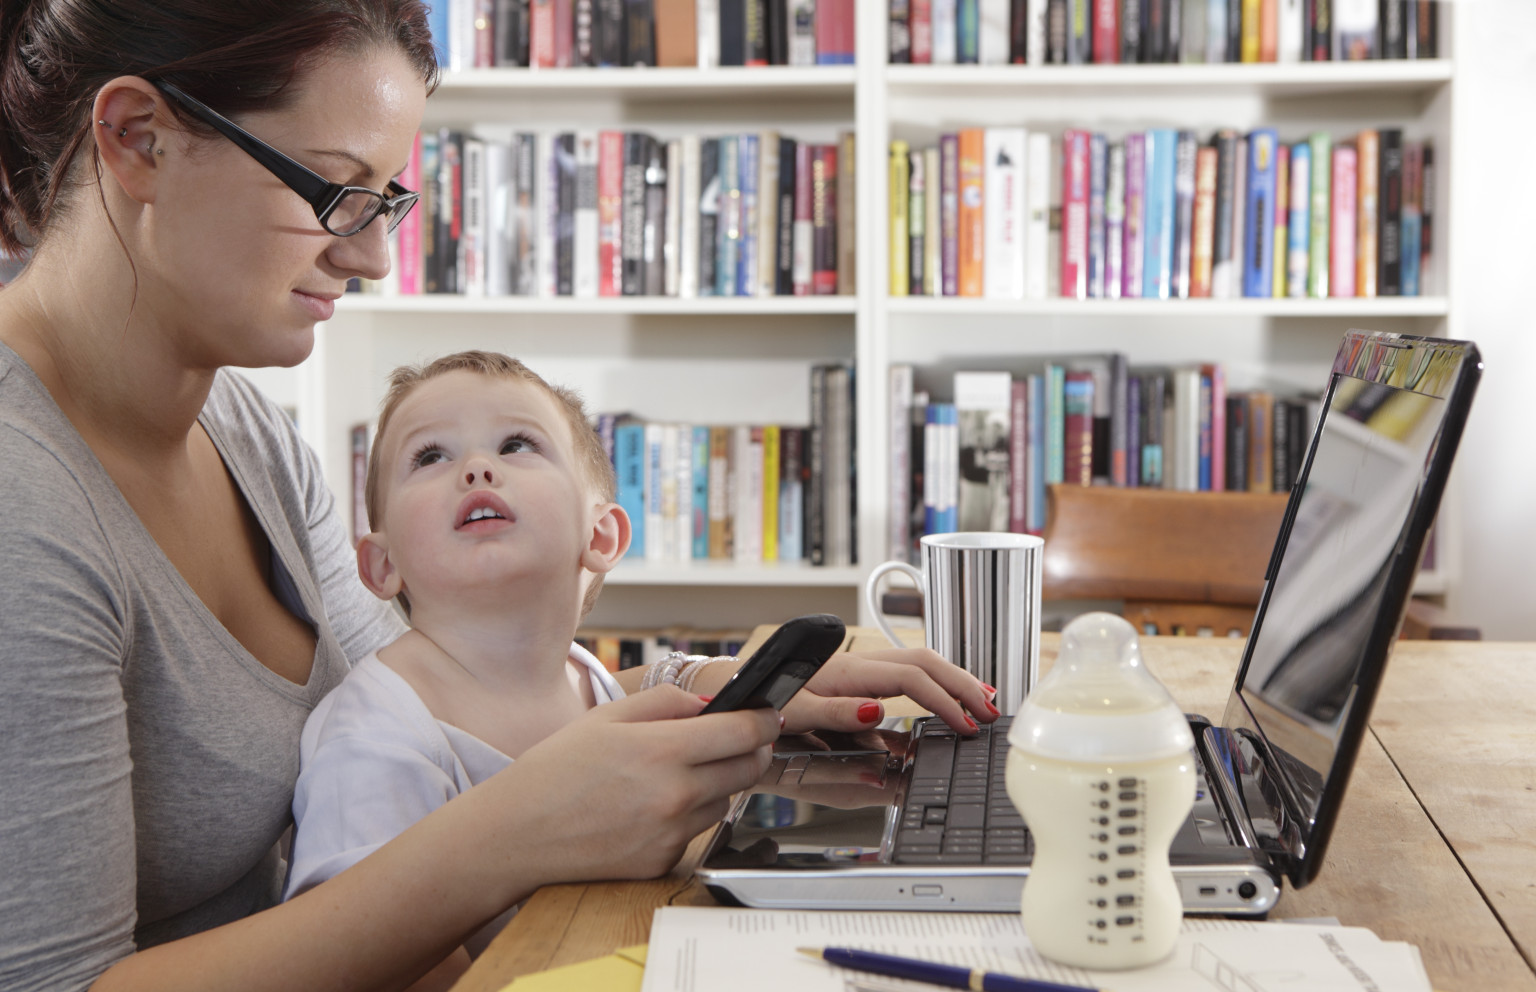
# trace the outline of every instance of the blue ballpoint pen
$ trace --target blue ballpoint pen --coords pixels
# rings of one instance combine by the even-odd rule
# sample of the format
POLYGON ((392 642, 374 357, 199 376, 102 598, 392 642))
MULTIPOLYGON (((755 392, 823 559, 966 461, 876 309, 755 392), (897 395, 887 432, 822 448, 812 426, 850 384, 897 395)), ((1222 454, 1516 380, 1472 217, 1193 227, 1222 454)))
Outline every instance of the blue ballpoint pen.
POLYGON ((833 947, 818 949, 801 947, 800 953, 823 959, 832 964, 851 969, 980 992, 1106 992, 1098 989, 1014 976, 854 949, 833 947))

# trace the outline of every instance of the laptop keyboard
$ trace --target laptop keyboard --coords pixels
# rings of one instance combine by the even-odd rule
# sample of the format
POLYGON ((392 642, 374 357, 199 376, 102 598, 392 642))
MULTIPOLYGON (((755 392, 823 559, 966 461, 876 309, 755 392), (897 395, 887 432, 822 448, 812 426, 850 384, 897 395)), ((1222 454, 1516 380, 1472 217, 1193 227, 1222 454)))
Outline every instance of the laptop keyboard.
POLYGON ((1006 793, 1005 772, 1009 743, 1006 735, 1013 718, 1006 716, 980 728, 974 737, 963 737, 941 721, 927 720, 915 744, 913 769, 895 837, 893 861, 907 864, 1029 864, 1034 848, 1022 818, 1006 793))

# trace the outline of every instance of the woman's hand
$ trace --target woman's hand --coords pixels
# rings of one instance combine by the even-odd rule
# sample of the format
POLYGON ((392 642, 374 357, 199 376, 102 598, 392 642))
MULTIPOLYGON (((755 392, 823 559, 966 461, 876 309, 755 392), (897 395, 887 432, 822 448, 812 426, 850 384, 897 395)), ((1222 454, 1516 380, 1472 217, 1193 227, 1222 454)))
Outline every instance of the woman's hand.
POLYGON ((731 794, 754 786, 772 760, 771 744, 780 731, 779 715, 767 709, 698 716, 705 700, 671 686, 660 686, 596 708, 528 750, 502 774, 517 781, 511 796, 526 797, 518 820, 542 841, 534 846, 541 864, 539 884, 599 879, 656 877, 672 869, 692 838, 724 817, 731 794))
POLYGON ((883 719, 884 709, 878 700, 890 696, 905 695, 962 733, 973 732, 977 722, 990 723, 1000 714, 991 701, 996 692, 968 673, 927 648, 893 649, 835 654, 784 708, 785 732, 797 733, 818 729, 853 731, 866 729, 883 719))

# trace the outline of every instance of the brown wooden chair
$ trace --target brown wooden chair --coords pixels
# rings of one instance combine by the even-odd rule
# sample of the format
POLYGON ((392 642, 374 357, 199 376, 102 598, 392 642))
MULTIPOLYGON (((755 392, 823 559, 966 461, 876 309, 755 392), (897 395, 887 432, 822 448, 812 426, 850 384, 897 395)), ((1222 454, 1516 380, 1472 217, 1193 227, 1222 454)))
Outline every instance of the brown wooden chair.
POLYGON ((1285 494, 1182 492, 1148 489, 1054 485, 1049 487, 1048 527, 1045 532, 1043 597, 1054 600, 1123 600, 1123 615, 1145 633, 1247 635, 1287 499, 1285 494))
MULTIPOLYGON (((1122 614, 1145 633, 1247 636, 1286 504, 1287 494, 1219 493, 1054 485, 1049 487, 1048 525, 1044 535, 1043 598, 1054 600, 1123 600, 1122 614)), ((1411 600, 1401 630, 1402 638, 1480 640, 1477 628, 1448 626, 1435 604, 1419 598, 1411 600)))

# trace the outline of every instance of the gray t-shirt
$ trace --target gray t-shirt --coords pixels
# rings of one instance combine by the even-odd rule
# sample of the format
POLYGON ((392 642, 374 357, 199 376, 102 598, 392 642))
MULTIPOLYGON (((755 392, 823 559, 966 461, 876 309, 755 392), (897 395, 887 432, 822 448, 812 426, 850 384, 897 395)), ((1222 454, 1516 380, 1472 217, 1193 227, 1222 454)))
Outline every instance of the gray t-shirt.
POLYGON ((34 373, 13 351, 0 344, 0 988, 83 989, 112 963, 136 950, 241 918, 276 902, 284 878, 276 843, 290 822, 301 730, 309 712, 357 660, 403 633, 403 623, 360 584, 346 531, 314 457, 286 416, 238 375, 220 372, 200 419, 270 542, 275 590, 288 607, 317 630, 318 644, 308 685, 293 684, 262 665, 220 624, 177 572, 34 373))

